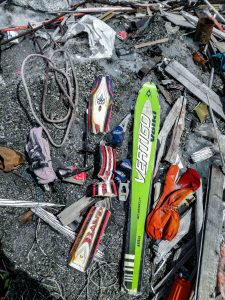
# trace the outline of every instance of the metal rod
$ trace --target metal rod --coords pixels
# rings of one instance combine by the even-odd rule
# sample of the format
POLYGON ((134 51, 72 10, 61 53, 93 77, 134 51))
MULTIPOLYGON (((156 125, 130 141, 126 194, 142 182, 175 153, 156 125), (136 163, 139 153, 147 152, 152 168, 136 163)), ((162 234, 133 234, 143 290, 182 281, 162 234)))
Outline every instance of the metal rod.
POLYGON ((61 207, 66 206, 61 204, 57 204, 46 202, 34 202, 30 201, 16 200, 10 199, 0 198, 0 207, 24 207, 28 208, 43 207, 61 207))
POLYGON ((54 11, 50 13, 66 13, 73 14, 74 12, 75 16, 77 14, 79 14, 100 13, 112 11, 115 12, 133 12, 135 9, 131 7, 124 7, 118 6, 114 7, 109 6, 105 7, 93 7, 81 8, 74 11, 66 10, 54 11))

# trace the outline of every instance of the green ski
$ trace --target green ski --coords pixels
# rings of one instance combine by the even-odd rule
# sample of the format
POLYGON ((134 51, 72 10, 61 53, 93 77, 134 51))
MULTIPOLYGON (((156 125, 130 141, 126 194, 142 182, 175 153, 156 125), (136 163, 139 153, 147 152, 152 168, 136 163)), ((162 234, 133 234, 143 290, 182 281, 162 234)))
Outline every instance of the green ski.
POLYGON ((160 116, 160 109, 157 90, 155 84, 147 82, 142 87, 139 92, 135 107, 134 117, 132 165, 131 199, 128 223, 128 234, 126 252, 124 262, 124 286, 131 295, 140 292, 141 287, 142 271, 144 255, 145 229, 146 216, 148 212, 148 206, 150 195, 150 190, 155 158, 155 154, 157 146, 157 140, 159 128, 160 116))

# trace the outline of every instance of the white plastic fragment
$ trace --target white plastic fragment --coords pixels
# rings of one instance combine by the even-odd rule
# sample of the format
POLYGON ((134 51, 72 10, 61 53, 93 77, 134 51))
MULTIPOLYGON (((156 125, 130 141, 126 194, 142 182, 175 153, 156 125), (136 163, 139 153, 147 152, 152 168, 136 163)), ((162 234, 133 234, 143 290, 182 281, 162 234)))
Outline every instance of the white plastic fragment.
POLYGON ((193 162, 200 162, 208 159, 212 157, 214 154, 211 148, 209 147, 205 147, 201 149, 200 150, 195 152, 191 155, 191 160, 192 158, 193 162))
MULTIPOLYGON (((79 22, 70 26, 67 32, 63 38, 63 42, 73 37, 82 32, 86 32, 88 35, 90 49, 93 54, 89 58, 96 59, 105 58, 109 58, 112 56, 113 52, 116 33, 113 29, 104 22, 93 16, 87 15, 81 18, 79 22)), ((79 55, 77 58, 81 58, 79 55)))
POLYGON ((177 164, 180 170, 184 168, 183 164, 179 155, 178 153, 176 159, 175 164, 177 164))
MULTIPOLYGON (((9 40, 10 39, 18 36, 18 33, 14 31, 8 31, 7 34, 7 39, 9 40)), ((12 41, 11 44, 18 44, 19 43, 19 39, 16 39, 12 41)))

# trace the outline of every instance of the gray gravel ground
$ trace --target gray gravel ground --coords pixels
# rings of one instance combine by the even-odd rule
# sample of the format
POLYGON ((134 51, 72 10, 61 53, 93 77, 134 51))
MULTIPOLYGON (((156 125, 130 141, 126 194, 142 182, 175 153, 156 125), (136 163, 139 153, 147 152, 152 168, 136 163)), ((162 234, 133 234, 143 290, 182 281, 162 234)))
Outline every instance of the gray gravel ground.
MULTIPOLYGON (((35 237, 37 220, 34 216, 32 221, 25 225, 19 223, 18 219, 24 209, 0 208, 0 229, 2 258, 15 268, 16 275, 10 287, 7 299, 13 300, 20 299, 63 299, 70 300, 77 299, 124 300, 133 298, 121 291, 121 262, 124 239, 127 210, 129 203, 121 204, 118 200, 112 199, 112 215, 101 244, 105 247, 105 254, 104 261, 111 265, 103 267, 93 278, 96 283, 90 282, 88 290, 84 289, 88 278, 88 274, 83 274, 67 266, 67 257, 71 245, 66 238, 54 231, 42 221, 38 233, 38 241, 31 250, 35 237), (110 287, 99 290, 96 285, 102 277, 102 286, 110 287)), ((131 95, 138 90, 143 83, 147 81, 159 82, 160 78, 158 72, 151 72, 141 81, 136 77, 136 73, 142 66, 152 61, 143 49, 134 54, 119 59, 115 54, 111 60, 104 60, 89 62, 83 62, 75 61, 75 66, 78 77, 80 93, 79 104, 79 116, 73 126, 67 143, 62 147, 58 149, 51 146, 51 152, 54 169, 63 164, 81 166, 83 157, 75 152, 82 147, 82 134, 84 127, 83 117, 86 107, 86 103, 93 81, 98 74, 109 75, 113 78, 115 96, 111 124, 111 129, 129 112, 131 95)), ((27 55, 36 52, 31 39, 27 38, 20 43, 2 52, 2 80, 0 84, 0 145, 16 149, 24 153, 24 149, 31 124, 17 98, 17 87, 21 79, 20 72, 22 62, 27 55)), ((56 181, 50 195, 35 185, 29 173, 29 167, 27 161, 24 166, 15 173, 5 174, 0 172, 0 191, 1 197, 28 200, 33 200, 33 193, 41 200, 50 200, 55 203, 69 205, 86 193, 86 186, 82 187, 63 183, 56 181)), ((180 62, 206 84, 210 73, 202 70, 192 62, 192 53, 197 47, 193 42, 191 37, 182 35, 184 31, 180 31, 175 35, 171 35, 169 43, 161 46, 164 56, 174 58, 180 62)), ((185 131, 182 138, 180 153, 182 161, 185 167, 190 166, 194 167, 201 173, 204 184, 208 176, 210 161, 194 165, 190 164, 190 154, 205 145, 206 140, 197 136, 192 132, 190 127, 192 120, 198 121, 192 111, 197 102, 188 93, 188 101, 185 131)), ((41 63, 34 62, 29 73, 29 87, 35 102, 40 104, 41 87, 39 76, 41 69, 41 63)), ((152 299, 150 295, 151 255, 147 242, 144 269, 143 293, 135 299, 152 299)), ((167 36, 164 25, 165 21, 157 15, 154 21, 151 25, 148 34, 142 39, 153 40, 167 36)), ((66 45, 72 55, 78 52, 86 53, 87 45, 78 43, 82 37, 74 40, 66 45)), ((122 148, 117 150, 118 160, 128 157, 128 143, 132 136, 129 130, 122 148)), ((159 94, 161 109, 161 124, 170 109, 163 96, 159 94)), ((129 24, 128 20, 121 19, 116 21, 111 20, 108 24, 117 30, 123 30, 125 23, 129 24)), ((22 84, 19 89, 20 100, 24 107, 29 108, 22 84)), ((55 100, 57 93, 52 82, 50 89, 51 106, 57 105, 55 100)), ((139 40, 135 38, 127 42, 116 41, 116 47, 130 46, 139 40)), ((98 144, 102 137, 96 136, 90 136, 90 143, 93 147, 98 144)), ((217 92, 221 88, 221 81, 217 77, 214 88, 217 92)), ((166 165, 161 165, 160 174, 164 171, 166 165)), ((53 131, 54 136, 59 138, 60 134, 53 131)), ((90 171, 88 183, 92 182, 90 171)), ((88 164, 93 164, 92 156, 88 164)), ((93 270, 98 266, 95 262, 93 270)))

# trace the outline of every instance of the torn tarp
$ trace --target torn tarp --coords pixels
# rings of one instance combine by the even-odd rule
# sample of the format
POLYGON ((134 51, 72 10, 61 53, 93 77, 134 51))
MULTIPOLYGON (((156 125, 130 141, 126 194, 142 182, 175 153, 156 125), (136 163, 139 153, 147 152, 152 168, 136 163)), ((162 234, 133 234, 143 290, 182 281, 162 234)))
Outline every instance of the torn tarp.
MULTIPOLYGON (((93 54, 89 57, 95 59, 104 58, 110 58, 113 52, 116 33, 114 30, 105 23, 97 18, 89 15, 85 15, 85 16, 81 18, 79 22, 70 26, 69 27, 67 32, 63 38, 63 42, 73 37, 82 32, 87 32, 88 36, 91 53, 93 54)), ((79 55, 77 58, 81 58, 79 55)))
POLYGON ((26 150, 30 160, 31 164, 31 168, 37 177, 38 182, 41 184, 47 184, 54 181, 56 179, 56 175, 53 169, 50 154, 50 150, 48 141, 42 137, 42 128, 40 127, 35 127, 30 130, 30 133, 28 142, 26 146, 26 150))

